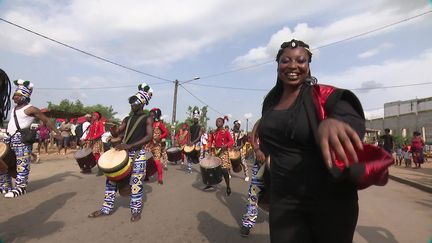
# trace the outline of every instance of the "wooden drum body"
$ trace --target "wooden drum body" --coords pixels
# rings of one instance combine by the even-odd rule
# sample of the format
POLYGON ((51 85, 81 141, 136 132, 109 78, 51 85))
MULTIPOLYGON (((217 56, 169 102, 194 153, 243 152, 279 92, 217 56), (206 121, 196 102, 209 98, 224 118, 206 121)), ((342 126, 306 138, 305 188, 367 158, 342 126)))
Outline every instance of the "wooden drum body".
POLYGON ((89 169, 93 168, 97 164, 95 156, 93 154, 92 148, 84 148, 76 152, 74 156, 78 164, 81 169, 89 169))
POLYGON ((222 162, 220 158, 212 156, 208 156, 206 157, 200 161, 200 166, 202 177, 203 183, 206 185, 214 185, 219 184, 222 180, 223 175, 222 174, 222 162))
POLYGON ((186 145, 183 150, 185 153, 187 157, 191 159, 193 163, 197 164, 199 161, 200 152, 200 148, 199 146, 191 145, 190 146, 186 145), (198 150, 197 148, 198 146, 198 150))
POLYGON ((176 162, 181 160, 181 151, 182 151, 180 147, 172 147, 166 150, 168 159, 168 161, 172 162, 176 162))
POLYGON ((132 161, 129 157, 127 151, 111 149, 102 154, 98 162, 98 167, 105 175, 109 180, 115 181, 119 181, 129 176, 132 170, 132 161))
POLYGON ((229 154, 229 158, 232 165, 232 167, 233 171, 237 173, 241 171, 242 170, 241 163, 241 152, 242 151, 233 149, 228 152, 229 154))
POLYGON ((145 152, 146 168, 146 173, 145 177, 148 178, 155 174, 157 171, 156 163, 155 163, 152 152, 151 151, 147 151, 145 152))
POLYGON ((16 157, 15 153, 10 147, 7 143, 0 142, 0 172, 6 172, 6 170, 8 174, 14 178, 16 178, 17 173, 16 168, 16 157))

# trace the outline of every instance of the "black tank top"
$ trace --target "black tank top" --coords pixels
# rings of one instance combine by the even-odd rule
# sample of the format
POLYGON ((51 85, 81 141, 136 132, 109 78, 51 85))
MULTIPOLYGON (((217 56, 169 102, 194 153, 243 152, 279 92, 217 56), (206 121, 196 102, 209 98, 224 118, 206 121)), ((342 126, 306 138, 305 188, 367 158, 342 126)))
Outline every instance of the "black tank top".
POLYGON ((148 117, 143 114, 136 114, 138 115, 134 115, 126 117, 124 121, 127 124, 130 118, 131 120, 128 129, 125 133, 125 137, 127 137, 134 125, 137 121, 139 117, 144 116, 139 123, 130 138, 127 142, 127 144, 132 144, 140 140, 144 137, 146 136, 146 132, 147 120, 148 117))

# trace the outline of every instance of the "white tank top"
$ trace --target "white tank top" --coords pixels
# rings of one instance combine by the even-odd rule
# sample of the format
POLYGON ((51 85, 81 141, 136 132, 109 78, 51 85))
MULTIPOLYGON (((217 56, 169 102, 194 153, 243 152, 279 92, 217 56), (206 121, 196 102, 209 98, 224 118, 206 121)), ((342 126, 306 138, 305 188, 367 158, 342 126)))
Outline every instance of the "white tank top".
MULTIPOLYGON (((30 127, 35 118, 31 116, 26 115, 24 111, 33 105, 29 104, 25 106, 16 111, 16 115, 18 120, 19 125, 21 129, 30 127)), ((10 117, 10 119, 8 125, 7 132, 11 135, 13 135, 17 130, 17 128, 15 122, 14 112, 12 110, 10 117)))

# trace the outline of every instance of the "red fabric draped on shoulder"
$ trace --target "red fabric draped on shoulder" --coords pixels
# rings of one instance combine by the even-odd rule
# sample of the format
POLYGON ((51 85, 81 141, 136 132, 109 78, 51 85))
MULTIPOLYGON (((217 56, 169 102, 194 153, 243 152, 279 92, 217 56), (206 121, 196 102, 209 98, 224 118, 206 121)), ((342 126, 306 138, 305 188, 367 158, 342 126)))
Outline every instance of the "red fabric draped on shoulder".
MULTIPOLYGON (((358 189, 363 189, 373 185, 384 186, 388 180, 388 167, 394 163, 393 157, 387 152, 381 148, 370 144, 363 144, 365 148, 361 151, 356 151, 359 161, 358 165, 353 162, 355 161, 351 161, 351 171, 355 173, 354 178, 356 181, 358 189)), ((312 96, 316 108, 319 121, 323 120, 328 116, 328 112, 325 109, 329 96, 335 92, 336 88, 328 85, 314 85, 312 89, 312 96)), ((344 171, 346 166, 343 162, 336 158, 335 165, 340 171, 344 171)))

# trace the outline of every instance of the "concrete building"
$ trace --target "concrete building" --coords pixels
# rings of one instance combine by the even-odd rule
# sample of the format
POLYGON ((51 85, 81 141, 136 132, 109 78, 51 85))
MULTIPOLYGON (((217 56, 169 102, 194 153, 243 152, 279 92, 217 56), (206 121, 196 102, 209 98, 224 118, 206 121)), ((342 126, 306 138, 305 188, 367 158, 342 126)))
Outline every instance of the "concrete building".
POLYGON ((384 129, 388 127, 391 131, 391 134, 400 135, 403 137, 411 137, 414 131, 419 131, 422 135, 425 142, 432 143, 432 97, 427 98, 407 100, 408 101, 397 101, 384 104, 384 117, 382 118, 367 120, 366 124, 366 128, 380 130, 382 135, 384 133, 384 129))

